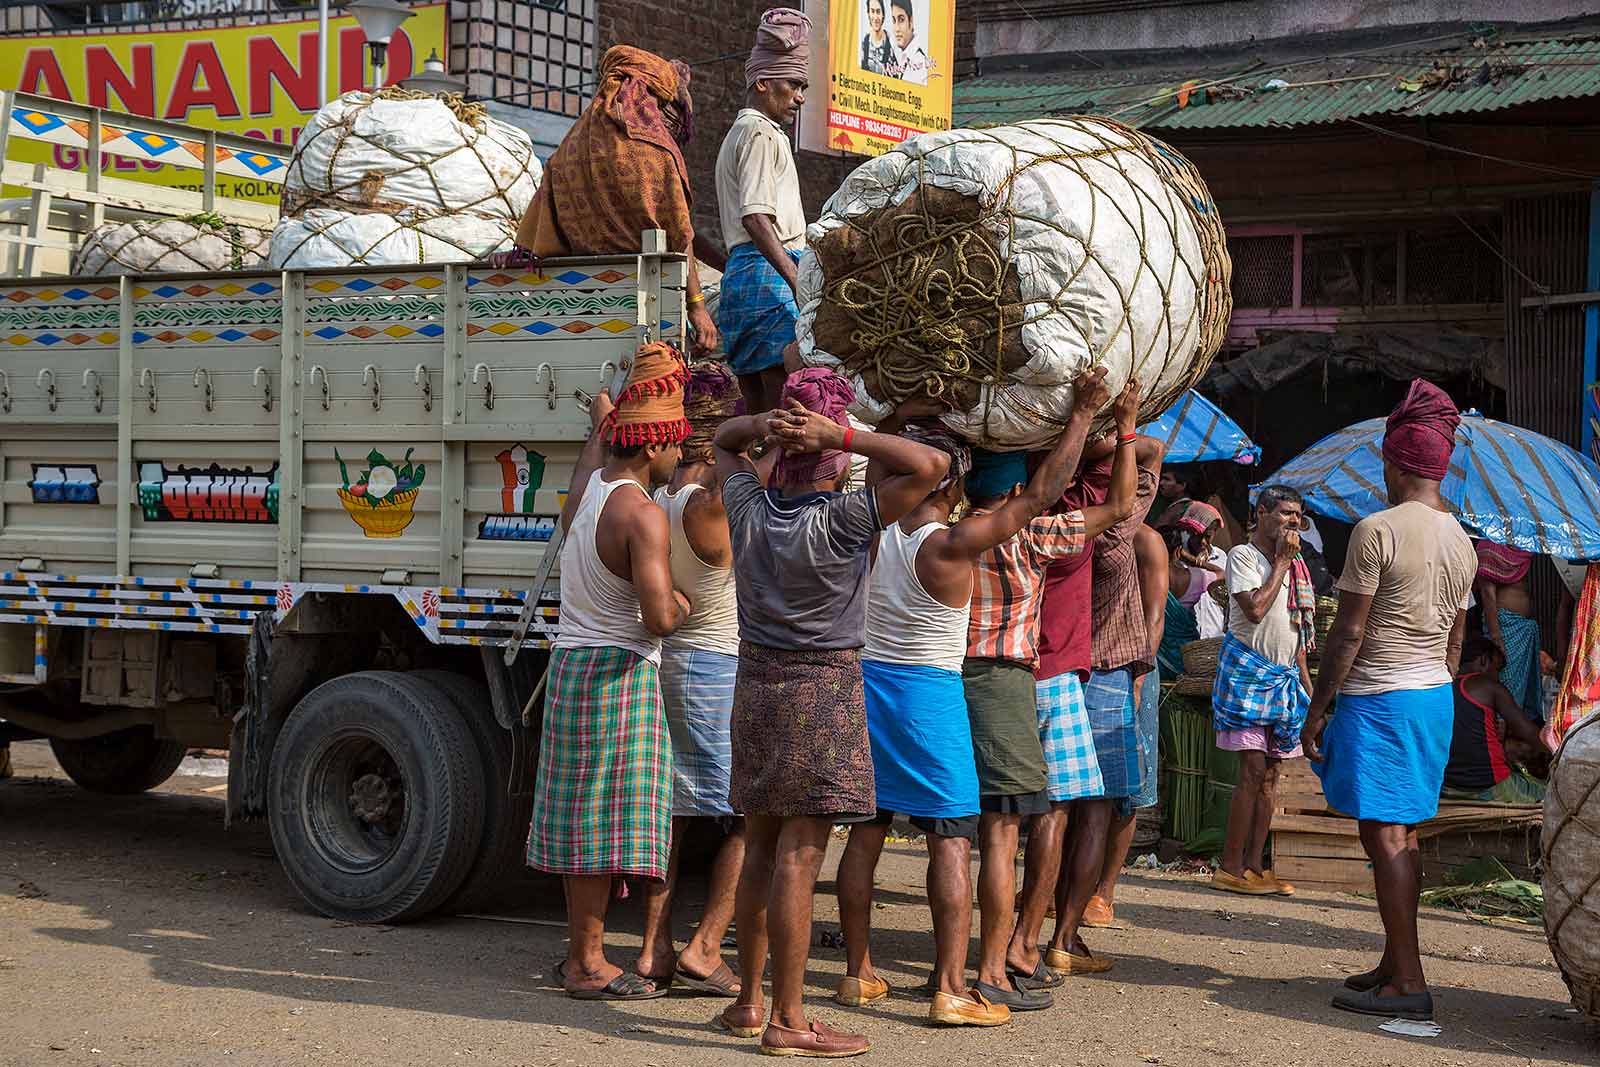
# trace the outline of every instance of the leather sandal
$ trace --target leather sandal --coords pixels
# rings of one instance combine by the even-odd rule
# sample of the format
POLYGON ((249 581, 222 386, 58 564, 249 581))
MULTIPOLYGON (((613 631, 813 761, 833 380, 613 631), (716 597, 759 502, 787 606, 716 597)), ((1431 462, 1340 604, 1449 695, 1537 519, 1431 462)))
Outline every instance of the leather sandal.
POLYGON ((733 1004, 724 1009, 714 1020, 718 1026, 738 1037, 745 1038, 752 1038, 760 1036, 764 1028, 765 1020, 765 1011, 762 1006, 754 1005, 733 1004))
POLYGON ((817 1021, 812 1021, 807 1029, 801 1030, 782 1026, 770 1021, 761 1038, 760 1052, 767 1055, 818 1058, 848 1058, 870 1051, 871 1043, 864 1035, 840 1033, 817 1021))

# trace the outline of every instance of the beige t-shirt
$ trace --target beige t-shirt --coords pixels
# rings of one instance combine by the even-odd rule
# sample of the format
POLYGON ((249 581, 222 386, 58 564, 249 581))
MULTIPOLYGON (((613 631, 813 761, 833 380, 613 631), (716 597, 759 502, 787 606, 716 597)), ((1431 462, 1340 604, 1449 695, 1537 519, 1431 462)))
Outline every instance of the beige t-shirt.
POLYGON ((778 125, 754 108, 741 109, 720 148, 715 171, 716 187, 723 240, 727 251, 752 240, 742 221, 745 215, 764 214, 775 218, 778 237, 787 249, 803 249, 806 224, 797 171, 788 135, 778 125))
POLYGON ((1362 645, 1341 691, 1357 696, 1431 687, 1450 682, 1447 660, 1448 638, 1458 612, 1466 608, 1477 563, 1472 542, 1453 517, 1419 502, 1408 502, 1367 517, 1357 524, 1350 539, 1345 568, 1338 584, 1340 590, 1374 597, 1362 645))
POLYGON ((1289 614, 1290 575, 1280 579, 1275 597, 1260 623, 1252 623, 1236 599, 1236 594, 1258 590, 1272 573, 1272 561, 1251 543, 1247 542, 1233 548, 1227 555, 1228 627, 1230 633, 1265 658, 1277 664, 1290 665, 1297 663, 1299 644, 1299 630, 1289 614))

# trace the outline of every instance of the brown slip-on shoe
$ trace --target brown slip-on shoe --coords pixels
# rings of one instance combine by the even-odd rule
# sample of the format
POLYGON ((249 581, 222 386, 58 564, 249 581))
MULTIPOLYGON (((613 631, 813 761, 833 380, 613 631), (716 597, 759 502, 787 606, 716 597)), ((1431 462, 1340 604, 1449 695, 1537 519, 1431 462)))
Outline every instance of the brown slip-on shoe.
POLYGON ((863 1035, 837 1032, 818 1021, 812 1021, 808 1029, 802 1030, 785 1027, 775 1023, 768 1023, 761 1040, 760 1051, 766 1055, 817 1058, 845 1058, 863 1054, 871 1049, 870 1041, 863 1035))
POLYGON ((847 976, 841 979, 834 998, 837 1003, 851 1007, 863 1007, 887 998, 890 993, 890 987, 887 982, 877 978, 865 980, 847 976))
POLYGON ((752 1038, 760 1036, 764 1028, 765 1018, 765 1010, 763 1006, 732 1004, 723 1010, 716 1018, 717 1025, 738 1037, 745 1038, 752 1038))
POLYGON ((1276 895, 1291 896, 1295 895, 1295 887, 1291 884, 1280 880, 1270 868, 1259 873, 1246 870, 1246 878, 1252 880, 1258 880, 1263 884, 1271 886, 1276 895))
POLYGON ((1070 976, 1103 973, 1112 969, 1113 962, 1110 957, 1098 955, 1081 955, 1062 950, 1051 949, 1046 952, 1045 963, 1051 969, 1070 976))
POLYGON ((1114 924, 1115 918, 1112 906, 1102 897, 1098 895, 1093 895, 1087 905, 1082 916, 1082 925, 1090 927, 1108 927, 1114 924))
POLYGON ((965 1025, 985 1027, 1002 1025, 1010 1021, 1011 1015, 1010 1010, 1006 1005, 992 1003, 976 990, 968 990, 965 996, 956 996, 941 991, 935 993, 929 1013, 929 1021, 933 1023, 958 1026, 965 1025))
POLYGON ((1214 870, 1211 881, 1212 887, 1227 892, 1244 895, 1276 895, 1277 891, 1274 887, 1258 879, 1253 881, 1249 877, 1249 871, 1243 878, 1232 875, 1220 867, 1214 870))

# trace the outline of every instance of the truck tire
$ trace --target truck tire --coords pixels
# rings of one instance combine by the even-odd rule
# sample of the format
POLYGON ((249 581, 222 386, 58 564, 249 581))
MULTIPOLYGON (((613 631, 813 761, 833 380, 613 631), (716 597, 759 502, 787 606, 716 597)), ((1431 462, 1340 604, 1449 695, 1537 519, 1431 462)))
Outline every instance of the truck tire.
POLYGON ((86 790, 106 794, 129 795, 153 789, 170 778, 184 758, 187 748, 178 741, 156 738, 153 727, 141 726, 86 739, 51 739, 50 744, 56 760, 75 783, 86 790))
POLYGON ((494 717, 489 690, 481 681, 448 671, 430 670, 414 672, 413 677, 439 690, 469 726, 483 759, 486 790, 482 844, 462 885, 440 910, 448 912, 471 912, 491 906, 510 895, 513 880, 524 863, 533 796, 510 797, 507 790, 512 767, 512 740, 510 732, 502 728, 494 717))
POLYGON ((477 747, 466 724, 436 690, 398 672, 367 671, 332 679, 308 693, 285 720, 271 755, 268 785, 268 823, 279 860, 294 887, 317 912, 346 921, 394 923, 417 919, 433 911, 460 886, 481 841, 483 826, 483 770, 477 747))

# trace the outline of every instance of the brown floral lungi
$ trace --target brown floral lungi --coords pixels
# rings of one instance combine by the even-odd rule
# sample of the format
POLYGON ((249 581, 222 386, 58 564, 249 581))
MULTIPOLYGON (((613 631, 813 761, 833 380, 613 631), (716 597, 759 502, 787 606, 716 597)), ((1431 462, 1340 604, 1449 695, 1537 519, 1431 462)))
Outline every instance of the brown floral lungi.
POLYGON ((876 793, 869 739, 859 650, 781 650, 741 641, 732 720, 732 801, 735 809, 745 814, 779 816, 870 816, 876 812, 876 793))

